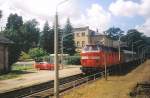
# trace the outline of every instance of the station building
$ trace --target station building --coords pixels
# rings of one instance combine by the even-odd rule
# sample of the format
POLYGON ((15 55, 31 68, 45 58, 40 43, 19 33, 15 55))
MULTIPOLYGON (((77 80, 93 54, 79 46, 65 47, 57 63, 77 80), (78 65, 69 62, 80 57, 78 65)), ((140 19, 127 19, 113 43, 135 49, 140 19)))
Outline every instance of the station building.
POLYGON ((79 52, 80 52, 83 47, 88 44, 99 44, 107 46, 113 47, 113 40, 107 36, 99 33, 100 32, 96 32, 94 31, 89 29, 89 26, 87 26, 85 27, 75 28, 74 31, 74 40, 76 47, 76 51, 79 52))
POLYGON ((8 46, 9 48, 10 44, 14 43, 13 42, 6 38, 1 35, 0 36, 0 73, 2 73, 9 72, 11 68, 10 67, 8 60, 8 54, 9 56, 8 50, 8 46))

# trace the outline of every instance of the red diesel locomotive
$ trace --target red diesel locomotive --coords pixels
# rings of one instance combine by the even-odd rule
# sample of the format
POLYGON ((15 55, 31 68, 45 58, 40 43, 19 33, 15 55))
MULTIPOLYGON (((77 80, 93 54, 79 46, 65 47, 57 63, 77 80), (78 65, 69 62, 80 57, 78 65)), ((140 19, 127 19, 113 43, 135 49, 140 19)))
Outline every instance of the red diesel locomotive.
POLYGON ((101 45, 86 45, 82 50, 81 55, 80 53, 81 57, 81 61, 82 69, 81 67, 82 72, 86 73, 91 72, 95 72, 99 70, 101 70, 105 68, 105 62, 108 68, 109 67, 110 67, 114 65, 117 65, 123 62, 128 62, 132 60, 132 53, 128 51, 121 51, 120 56, 120 62, 119 59, 119 54, 118 49, 110 47, 108 47, 101 45))

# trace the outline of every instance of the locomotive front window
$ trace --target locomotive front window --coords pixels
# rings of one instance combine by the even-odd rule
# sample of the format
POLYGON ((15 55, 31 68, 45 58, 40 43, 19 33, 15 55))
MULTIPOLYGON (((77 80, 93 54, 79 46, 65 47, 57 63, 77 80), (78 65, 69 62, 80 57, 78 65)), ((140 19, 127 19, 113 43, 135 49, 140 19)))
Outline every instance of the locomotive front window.
POLYGON ((98 51, 99 49, 100 48, 96 45, 86 45, 83 50, 86 51, 98 51))

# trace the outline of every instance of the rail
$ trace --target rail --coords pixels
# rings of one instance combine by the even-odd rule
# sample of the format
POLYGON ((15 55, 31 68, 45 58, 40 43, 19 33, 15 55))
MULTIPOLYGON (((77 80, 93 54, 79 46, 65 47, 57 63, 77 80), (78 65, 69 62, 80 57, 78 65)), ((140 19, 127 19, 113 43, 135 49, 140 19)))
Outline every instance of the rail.
MULTIPOLYGON (((63 92, 68 90, 73 89, 83 84, 85 84, 96 80, 101 77, 104 77, 105 76, 105 72, 103 71, 101 72, 99 72, 91 75, 85 76, 82 78, 81 77, 78 79, 72 81, 68 81, 68 83, 66 80, 66 83, 59 85, 60 92, 63 92)), ((49 96, 53 96, 54 90, 55 89, 51 88, 40 92, 35 93, 31 95, 24 97, 22 98, 35 98, 39 97, 40 98, 44 98, 49 96)), ((110 73, 110 70, 108 70, 107 73, 110 73)))

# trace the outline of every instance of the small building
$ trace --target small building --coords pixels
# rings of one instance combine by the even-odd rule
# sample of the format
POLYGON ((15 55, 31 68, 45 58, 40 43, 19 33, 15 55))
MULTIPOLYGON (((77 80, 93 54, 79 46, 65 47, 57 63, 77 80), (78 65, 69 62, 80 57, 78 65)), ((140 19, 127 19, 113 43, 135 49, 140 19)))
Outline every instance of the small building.
POLYGON ((113 47, 113 40, 107 36, 105 35, 103 35, 99 33, 89 29, 89 26, 84 27, 76 28, 74 30, 74 40, 76 47, 76 51, 79 52, 80 52, 83 47, 88 44, 102 44, 106 46, 113 47))
POLYGON ((0 73, 2 73, 9 72, 11 68, 8 61, 8 57, 9 53, 8 52, 8 47, 11 46, 9 45, 13 43, 13 42, 1 35, 0 36, 0 73))

